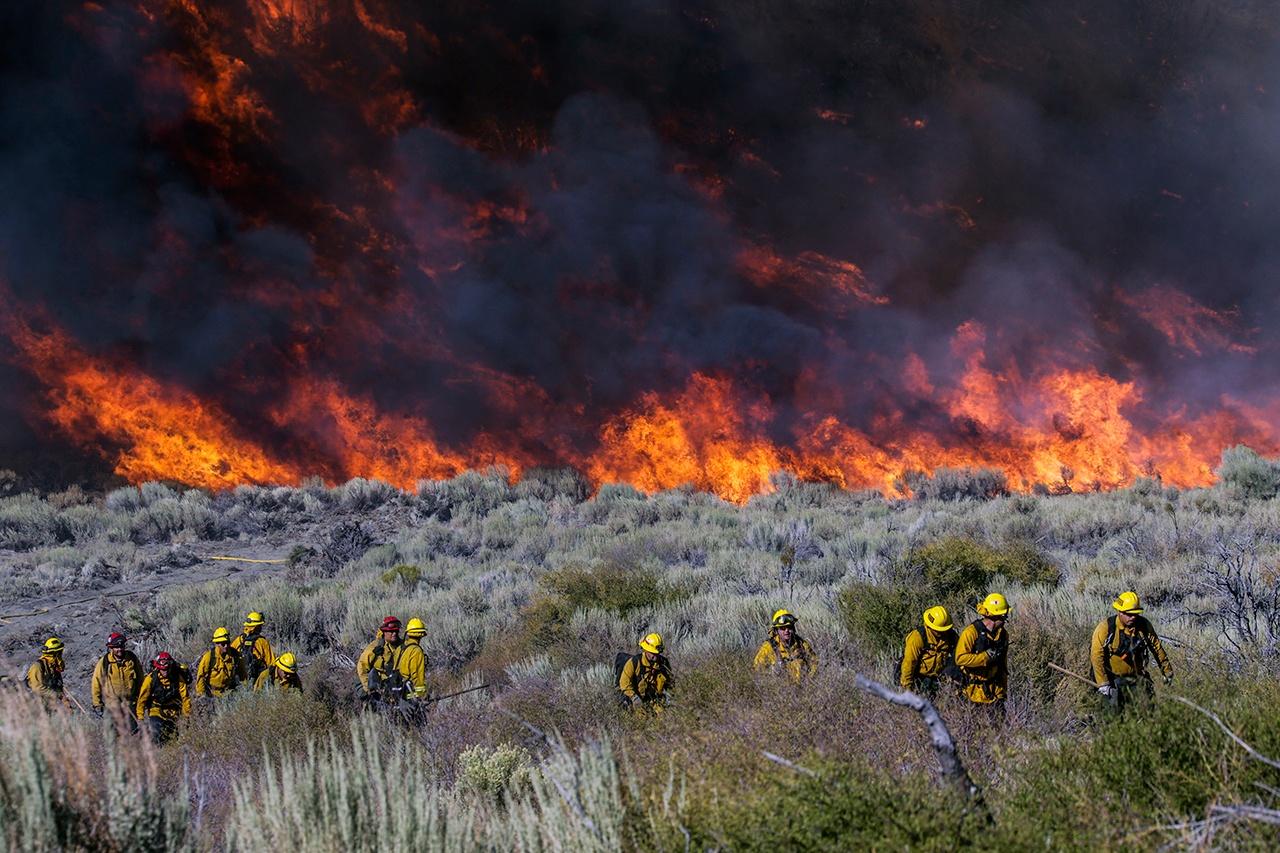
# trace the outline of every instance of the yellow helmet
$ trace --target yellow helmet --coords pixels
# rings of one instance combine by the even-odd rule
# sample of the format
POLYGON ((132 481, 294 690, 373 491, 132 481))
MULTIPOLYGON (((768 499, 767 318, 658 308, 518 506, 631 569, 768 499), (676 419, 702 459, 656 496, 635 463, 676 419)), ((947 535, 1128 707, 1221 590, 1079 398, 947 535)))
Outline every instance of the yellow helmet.
POLYGON ((64 643, 57 637, 50 637, 44 644, 44 652, 49 653, 54 653, 61 652, 65 647, 64 643))
POLYGON ((990 593, 976 608, 979 613, 984 616, 1006 616, 1009 610, 1009 606, 1004 596, 998 593, 990 593))
POLYGON ((1128 614, 1136 614, 1144 612, 1136 593, 1132 591, 1125 591, 1119 595, 1117 599, 1112 603, 1112 607, 1117 611, 1128 614))
POLYGON ((780 609, 773 614, 772 622, 772 626, 776 628, 785 627, 789 627, 794 628, 797 622, 797 618, 788 611, 784 609, 780 609))
POLYGON ((643 650, 654 653, 661 653, 663 649, 663 641, 661 635, 657 633, 650 633, 639 641, 639 645, 643 650))
POLYGON ((243 624, 244 628, 258 627, 264 625, 265 621, 261 613, 255 611, 248 614, 243 624))
POLYGON ((426 632, 425 626, 422 620, 418 618, 411 618, 407 624, 405 631, 406 637, 420 637, 425 636, 426 632))
POLYGON ((230 638, 228 630, 224 627, 220 627, 213 632, 212 638, 212 642, 216 644, 221 643, 230 643, 230 638))
POLYGON ((284 653, 276 659, 275 664, 277 667, 290 674, 295 673, 296 661, 296 657, 291 653, 284 653))
POLYGON ((924 611, 923 618, 925 625, 935 631, 942 632, 948 631, 953 627, 952 622, 944 606, 936 606, 924 611))

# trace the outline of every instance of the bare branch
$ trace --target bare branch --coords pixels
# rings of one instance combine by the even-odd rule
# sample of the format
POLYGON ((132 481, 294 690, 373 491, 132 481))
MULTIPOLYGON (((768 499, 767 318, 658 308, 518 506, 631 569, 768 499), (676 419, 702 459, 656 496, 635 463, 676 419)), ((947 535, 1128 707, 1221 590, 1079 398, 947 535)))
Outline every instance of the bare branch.
POLYGON ((1280 763, 1258 752, 1254 748, 1231 731, 1227 726, 1217 715, 1181 696, 1172 696, 1172 698, 1185 704, 1206 715, 1212 720, 1235 742, 1253 758, 1280 770, 1280 763))
POLYGON ((775 754, 768 751, 763 751, 762 754, 767 758, 774 762, 800 773, 808 775, 816 778, 818 774, 814 771, 794 763, 775 754))
POLYGON ((970 777, 956 753, 955 744, 945 723, 931 702, 923 697, 909 691, 895 692, 857 673, 854 678, 860 688, 891 703, 912 709, 919 713, 928 730, 941 767, 943 776, 965 791, 970 798, 982 803, 982 792, 970 777))

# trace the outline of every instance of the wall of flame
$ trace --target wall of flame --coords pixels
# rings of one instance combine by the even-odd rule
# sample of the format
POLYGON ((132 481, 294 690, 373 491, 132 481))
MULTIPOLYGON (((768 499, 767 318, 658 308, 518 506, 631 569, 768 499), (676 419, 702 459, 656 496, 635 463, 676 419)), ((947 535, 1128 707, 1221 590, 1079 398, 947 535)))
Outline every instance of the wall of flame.
POLYGON ((93 2, 16 0, 0 15, 0 280, 4 312, 0 468, 68 452, 131 483, 163 478, 211 488, 370 476, 404 487, 474 467, 576 466, 597 483, 623 480, 650 491, 690 484, 739 503, 769 488, 773 472, 889 491, 906 471, 969 466, 1003 468, 1013 487, 1115 488, 1158 473, 1168 485, 1207 486, 1223 449, 1241 443, 1275 454, 1280 438, 1274 388, 1277 249, 1277 12, 1261 1, 1231 7, 1082 1, 1008 7, 881 0, 858 4, 627 3, 577 0, 412 3, 407 0, 140 0, 93 2))

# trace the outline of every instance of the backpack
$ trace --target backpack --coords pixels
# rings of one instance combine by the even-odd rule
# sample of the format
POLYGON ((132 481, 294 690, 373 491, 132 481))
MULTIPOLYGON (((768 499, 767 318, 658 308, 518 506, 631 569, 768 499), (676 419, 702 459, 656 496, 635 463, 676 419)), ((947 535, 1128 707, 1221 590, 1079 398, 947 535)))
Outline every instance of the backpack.
POLYGON ((1113 615, 1107 618, 1108 637, 1103 647, 1104 658, 1107 663, 1106 670, 1110 673, 1109 661, 1113 657, 1119 657, 1127 662, 1138 675, 1146 674, 1147 645, 1145 636, 1138 634, 1135 638, 1117 629, 1117 616, 1113 615))
POLYGON ((151 677, 152 689, 150 696, 151 707, 162 707, 177 700, 180 695, 178 686, 179 681, 189 685, 191 677, 189 672, 182 665, 175 662, 173 667, 174 673, 170 683, 167 687, 160 682, 159 675, 159 669, 153 665, 147 677, 151 677))
POLYGON ((242 634, 231 642, 230 649, 234 652, 239 653, 244 660, 246 670, 248 674, 247 683, 255 683, 259 674, 267 668, 260 660, 255 653, 258 636, 253 636, 250 641, 246 641, 247 635, 242 634))
MULTIPOLYGON (((992 648, 996 648, 1007 655, 1008 643, 1008 634, 1004 633, 999 641, 993 641, 990 634, 988 634, 982 620, 980 619, 972 623, 977 629, 977 637, 973 649, 973 653, 980 653, 992 648)), ((967 672, 953 662, 952 664, 955 668, 956 678, 962 687, 967 687, 978 682, 967 672)))
POLYGON ((626 651, 615 654, 613 690, 618 707, 629 707, 630 700, 620 687, 621 676, 629 660, 634 662, 633 667, 639 664, 639 655, 632 655, 626 651))

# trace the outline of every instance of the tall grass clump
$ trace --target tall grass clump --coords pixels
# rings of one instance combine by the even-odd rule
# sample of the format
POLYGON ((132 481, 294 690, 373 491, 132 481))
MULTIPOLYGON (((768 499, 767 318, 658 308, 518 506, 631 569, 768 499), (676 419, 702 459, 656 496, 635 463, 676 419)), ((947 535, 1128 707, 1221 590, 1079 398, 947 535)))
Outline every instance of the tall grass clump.
POLYGON ((1008 495, 1010 491, 1006 475, 1003 471, 983 468, 974 469, 966 467, 957 469, 945 468, 937 469, 932 475, 916 470, 905 471, 895 486, 904 493, 908 493, 916 500, 956 501, 969 500, 985 501, 1008 495))
POLYGON ((160 785, 155 754, 148 743, 118 739, 111 721, 107 722, 100 738, 84 719, 59 713, 47 714, 39 701, 23 694, 0 697, 0 851, 23 853, 34 851, 182 851, 195 849, 185 785, 169 791, 160 785))
POLYGON ((528 775, 528 786, 507 786, 502 808, 490 799, 458 799, 440 785, 422 751, 394 749, 394 736, 379 725, 352 725, 348 739, 331 738, 325 743, 312 743, 304 755, 280 758, 264 757, 261 770, 237 781, 233 813, 228 817, 227 850, 340 850, 346 853, 384 853, 388 850, 443 851, 480 850, 491 851, 536 850, 614 851, 622 848, 625 811, 619 769, 608 740, 585 744, 575 753, 553 736, 548 756, 528 775))

